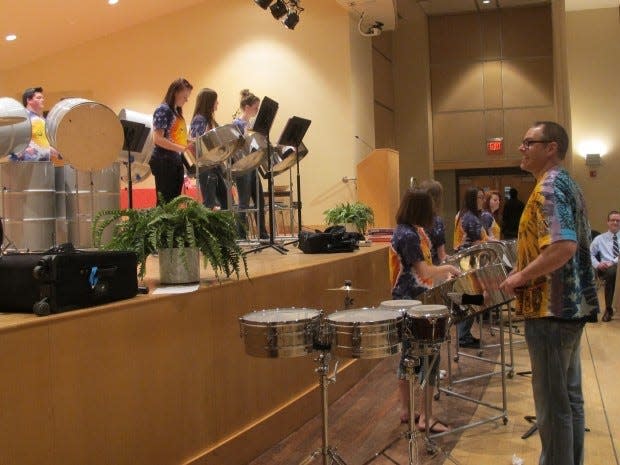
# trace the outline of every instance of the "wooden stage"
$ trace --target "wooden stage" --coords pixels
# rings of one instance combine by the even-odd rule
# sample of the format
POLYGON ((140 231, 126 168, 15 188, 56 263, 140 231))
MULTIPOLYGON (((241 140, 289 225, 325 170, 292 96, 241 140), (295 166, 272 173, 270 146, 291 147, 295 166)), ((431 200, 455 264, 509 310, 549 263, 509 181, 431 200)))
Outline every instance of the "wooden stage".
MULTIPOLYGON (((327 255, 305 255, 292 246, 287 256, 270 249, 248 256, 250 278, 228 280, 220 284, 206 270, 198 292, 179 295, 145 295, 112 304, 45 317, 23 314, 0 314, 0 371, 3 383, 0 392, 0 465, 107 465, 246 464, 321 411, 313 357, 265 359, 246 356, 237 318, 251 310, 281 307, 303 306, 331 311, 343 308, 344 293, 325 290, 341 286, 346 278, 369 292, 354 293, 356 307, 374 305, 389 297, 387 244, 378 244, 350 253, 327 255)), ((335 400, 375 366, 375 361, 348 361, 339 367, 338 382, 330 387, 330 400, 335 400)), ((156 259, 150 259, 147 269, 152 273, 157 269, 156 259)), ((146 279, 152 290, 157 282, 146 279)))

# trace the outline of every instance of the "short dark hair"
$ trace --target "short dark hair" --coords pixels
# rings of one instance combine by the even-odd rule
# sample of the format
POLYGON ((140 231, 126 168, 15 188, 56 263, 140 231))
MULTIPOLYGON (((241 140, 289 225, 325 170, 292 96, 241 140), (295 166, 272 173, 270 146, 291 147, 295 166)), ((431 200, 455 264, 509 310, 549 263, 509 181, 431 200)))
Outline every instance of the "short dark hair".
POLYGON ((517 199, 518 197, 518 191, 516 188, 512 187, 509 189, 509 193, 510 199, 517 199))
POLYGON ((405 224, 426 227, 431 227, 433 222, 433 202, 428 192, 420 189, 415 189, 409 188, 403 196, 398 210, 396 216, 396 220, 397 224, 405 224))
POLYGON ((534 123, 534 127, 542 127, 542 135, 545 140, 557 143, 559 159, 563 160, 564 159, 568 150, 569 142, 569 138, 567 132, 562 126, 555 122, 549 121, 538 121, 534 123))
POLYGON ((609 221, 612 215, 616 214, 620 214, 620 212, 616 210, 612 210, 608 213, 607 218, 608 222, 609 221))
POLYGON ((44 88, 40 87, 31 87, 26 89, 23 93, 22 98, 22 103, 24 107, 27 105, 28 100, 32 99, 35 94, 38 93, 42 93, 44 88))

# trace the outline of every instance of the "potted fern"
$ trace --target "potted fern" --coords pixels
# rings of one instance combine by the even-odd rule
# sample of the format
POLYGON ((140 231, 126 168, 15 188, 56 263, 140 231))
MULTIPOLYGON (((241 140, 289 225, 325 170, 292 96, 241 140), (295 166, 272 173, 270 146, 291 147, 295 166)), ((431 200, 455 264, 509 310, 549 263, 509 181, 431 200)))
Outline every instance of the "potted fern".
POLYGON ((374 224, 374 214, 371 208, 361 202, 356 202, 352 204, 347 202, 339 204, 332 208, 327 210, 324 212, 325 220, 328 225, 344 225, 347 230, 351 230, 351 224, 355 230, 352 232, 358 232, 364 235, 368 226, 374 224))
POLYGON ((234 216, 229 212, 209 210, 196 200, 186 196, 179 196, 168 203, 147 209, 119 209, 99 211, 93 222, 93 242, 95 246, 110 250, 128 250, 136 252, 139 265, 138 274, 142 279, 145 275, 147 256, 158 252, 160 267, 160 282, 167 284, 198 282, 200 278, 199 260, 202 254, 205 268, 210 263, 219 281, 222 272, 228 277, 234 273, 239 278, 241 266, 247 276, 247 264, 243 252, 237 242, 238 236, 237 227, 234 216), (102 238, 108 226, 113 228, 112 238, 106 244, 102 244, 102 238))

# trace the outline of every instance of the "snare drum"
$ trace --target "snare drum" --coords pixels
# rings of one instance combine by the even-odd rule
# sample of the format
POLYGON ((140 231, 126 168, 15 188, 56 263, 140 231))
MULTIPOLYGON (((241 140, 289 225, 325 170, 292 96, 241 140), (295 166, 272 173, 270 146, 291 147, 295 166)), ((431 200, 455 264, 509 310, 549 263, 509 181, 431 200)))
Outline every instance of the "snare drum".
POLYGON ((410 308, 406 311, 404 325, 405 328, 404 333, 405 337, 409 338, 414 342, 426 344, 438 344, 444 341, 447 335, 450 313, 447 307, 443 305, 420 305, 410 308))
POLYGON ((322 312, 321 310, 305 308, 276 308, 251 312, 239 318, 241 335, 244 340, 247 354, 255 357, 276 358, 285 358, 303 356, 313 351, 313 344, 318 334, 322 312))
POLYGON ((403 316, 398 310, 361 308, 334 312, 326 318, 328 328, 330 332, 332 352, 341 357, 366 359, 381 358, 398 353, 401 349, 401 335, 403 316))

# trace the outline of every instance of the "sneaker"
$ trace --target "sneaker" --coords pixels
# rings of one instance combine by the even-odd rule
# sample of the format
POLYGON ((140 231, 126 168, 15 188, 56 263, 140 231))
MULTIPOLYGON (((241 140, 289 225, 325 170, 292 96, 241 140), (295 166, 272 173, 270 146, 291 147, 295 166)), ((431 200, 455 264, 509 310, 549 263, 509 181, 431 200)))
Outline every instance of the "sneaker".
POLYGON ((480 341, 479 339, 472 336, 463 342, 459 341, 459 345, 460 347, 471 348, 479 348, 480 346, 480 341))

